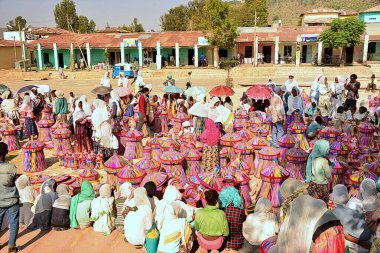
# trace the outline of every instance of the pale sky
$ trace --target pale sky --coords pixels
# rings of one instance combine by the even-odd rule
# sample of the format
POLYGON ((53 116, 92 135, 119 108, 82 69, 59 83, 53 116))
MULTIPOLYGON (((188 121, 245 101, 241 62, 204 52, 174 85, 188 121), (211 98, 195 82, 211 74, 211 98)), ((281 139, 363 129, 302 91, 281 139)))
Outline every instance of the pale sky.
MULTIPOLYGON (((183 4, 187 4, 188 0, 103 0, 76 0, 76 7, 77 15, 84 15, 95 21, 98 29, 104 29, 108 21, 110 26, 114 27, 121 26, 124 24, 129 25, 135 16, 141 22, 147 32, 151 29, 160 30, 160 16, 164 14, 171 8, 183 4)), ((44 26, 55 27, 55 23, 53 11, 54 7, 61 0, 0 0, 0 27, 6 27, 6 23, 11 20, 20 15, 24 17, 28 23, 35 27, 40 27, 44 26)))

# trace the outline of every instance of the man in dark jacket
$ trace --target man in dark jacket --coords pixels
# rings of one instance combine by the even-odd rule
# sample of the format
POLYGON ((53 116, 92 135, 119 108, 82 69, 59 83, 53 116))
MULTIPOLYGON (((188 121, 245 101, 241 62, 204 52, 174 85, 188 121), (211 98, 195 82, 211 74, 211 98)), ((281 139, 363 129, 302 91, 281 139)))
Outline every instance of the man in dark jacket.
POLYGON ((17 252, 16 241, 17 236, 19 227, 19 194, 15 184, 17 171, 17 167, 15 165, 5 162, 5 157, 8 152, 8 147, 6 143, 0 142, 0 228, 3 221, 4 216, 7 211, 7 216, 10 228, 10 233, 8 245, 8 252, 17 252))

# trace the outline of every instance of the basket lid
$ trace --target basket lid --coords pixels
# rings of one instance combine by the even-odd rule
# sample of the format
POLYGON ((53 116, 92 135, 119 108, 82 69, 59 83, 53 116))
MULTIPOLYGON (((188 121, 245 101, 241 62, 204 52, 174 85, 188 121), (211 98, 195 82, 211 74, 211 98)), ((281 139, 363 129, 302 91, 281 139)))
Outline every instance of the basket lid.
POLYGON ((260 174, 262 178, 277 180, 280 179, 287 179, 285 178, 289 177, 289 172, 281 166, 277 164, 276 165, 272 165, 268 167, 261 170, 260 174))
POLYGON ((162 142, 161 140, 160 147, 166 150, 171 149, 169 148, 173 148, 177 150, 180 148, 181 144, 178 142, 172 139, 174 138, 171 137, 167 137, 169 138, 161 138, 162 142))
POLYGON ((144 178, 143 179, 140 185, 143 187, 146 183, 151 181, 155 183, 157 187, 158 188, 165 184, 168 179, 168 175, 166 173, 162 172, 148 172, 144 178))
POLYGON ((213 189, 217 191, 220 191, 222 188, 221 181, 219 177, 218 173, 212 172, 203 172, 195 175, 199 183, 203 186, 208 189, 213 189))
POLYGON ((202 154, 197 150, 194 144, 190 143, 189 144, 189 149, 185 152, 184 157, 184 158, 189 160, 196 159, 200 159, 202 158, 202 154))
POLYGON ((53 135, 65 137, 70 137, 71 135, 71 131, 67 128, 59 128, 55 130, 52 133, 53 135))
POLYGON ((308 153, 302 149, 298 148, 292 148, 286 151, 286 156, 287 160, 292 162, 293 161, 302 161, 306 162, 308 158, 308 153))
POLYGON ((279 146, 283 148, 290 148, 294 147, 294 146, 296 142, 296 138, 291 134, 286 134, 284 135, 278 139, 279 146))
POLYGON ((251 143, 247 142, 242 142, 244 141, 240 142, 234 145, 234 149, 241 153, 250 152, 251 152, 255 149, 254 148, 251 143))
POLYGON ((346 143, 345 143, 342 141, 334 141, 330 146, 330 153, 335 153, 339 155, 345 155, 349 153, 349 148, 346 143))
POLYGON ((144 158, 135 164, 136 169, 140 170, 149 171, 153 171, 158 170, 161 166, 160 162, 154 159, 149 157, 150 158, 144 158))
POLYGON ((221 145, 228 146, 232 146, 236 143, 242 141, 242 139, 237 133, 229 132, 221 137, 220 141, 221 145))
POLYGON ((181 141, 186 143, 191 142, 193 142, 197 140, 197 135, 195 133, 189 132, 185 132, 187 133, 184 133, 179 137, 181 141))
POLYGON ((301 122, 295 122, 291 125, 291 129, 290 127, 292 133, 302 133, 306 131, 306 126, 301 122))
POLYGON ((237 133, 243 140, 248 141, 255 137, 254 131, 253 133, 250 129, 247 128, 243 128, 243 129, 237 132, 237 133))
POLYGON ((375 128, 372 123, 368 122, 369 121, 365 121, 361 123, 360 123, 358 127, 358 131, 361 132, 367 133, 371 133, 375 132, 376 129, 375 128))
POLYGON ((180 152, 176 151, 171 148, 169 151, 164 151, 160 158, 161 162, 161 163, 166 164, 179 164, 183 161, 184 157, 183 156, 180 152))
POLYGON ((114 155, 109 158, 104 164, 105 169, 106 168, 113 169, 121 169, 126 166, 129 165, 129 161, 125 158, 114 153, 114 155))
POLYGON ((257 153, 261 156, 274 157, 278 157, 280 154, 280 150, 276 148, 272 147, 266 147, 262 149, 257 153))
POLYGON ((24 150, 43 150, 45 145, 44 143, 36 140, 30 140, 32 141, 28 141, 22 148, 24 150))
POLYGON ((127 181, 135 181, 139 178, 142 180, 145 176, 146 175, 145 171, 135 169, 133 166, 127 165, 119 171, 116 175, 119 179, 127 181))
POLYGON ((337 137, 339 134, 339 130, 333 126, 327 126, 320 131, 323 136, 333 138, 337 137))
POLYGON ((190 118, 186 113, 180 112, 178 113, 177 113, 175 117, 172 119, 176 122, 178 122, 182 123, 189 120, 190 118))
POLYGON ((55 130, 61 128, 69 128, 69 125, 63 122, 59 122, 57 121, 51 128, 51 130, 55 130))
POLYGON ((135 129, 130 129, 124 136, 127 140, 136 141, 141 141, 144 136, 145 135, 141 132, 135 129))

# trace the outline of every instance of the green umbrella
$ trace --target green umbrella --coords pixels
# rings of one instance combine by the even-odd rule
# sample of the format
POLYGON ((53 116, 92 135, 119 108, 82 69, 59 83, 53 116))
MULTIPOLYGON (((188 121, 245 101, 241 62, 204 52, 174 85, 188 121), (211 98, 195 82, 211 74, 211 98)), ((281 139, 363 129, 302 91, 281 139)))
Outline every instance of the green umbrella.
POLYGON ((0 85, 0 91, 1 93, 7 90, 10 90, 9 87, 5 86, 7 85, 1 84, 0 85))

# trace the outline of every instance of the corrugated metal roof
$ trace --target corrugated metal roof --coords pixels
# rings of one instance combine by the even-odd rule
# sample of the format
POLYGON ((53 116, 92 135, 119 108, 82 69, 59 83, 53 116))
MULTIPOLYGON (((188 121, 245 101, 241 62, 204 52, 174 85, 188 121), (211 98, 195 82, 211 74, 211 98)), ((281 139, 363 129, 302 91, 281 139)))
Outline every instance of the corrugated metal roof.
POLYGON ((13 47, 15 45, 18 47, 22 46, 21 45, 20 41, 6 40, 0 40, 0 47, 13 47))

